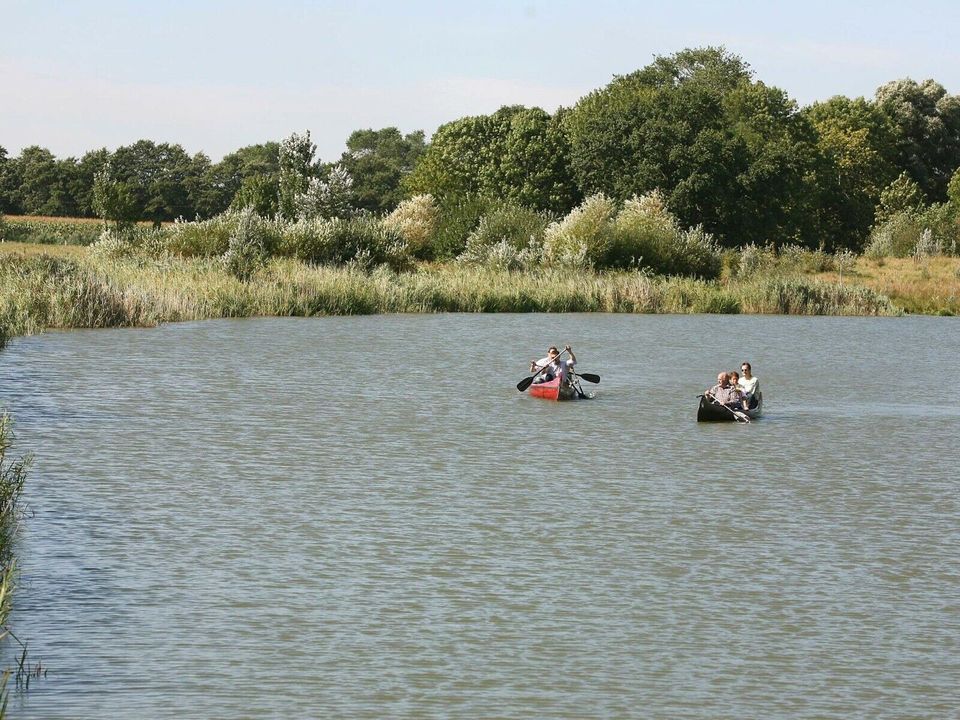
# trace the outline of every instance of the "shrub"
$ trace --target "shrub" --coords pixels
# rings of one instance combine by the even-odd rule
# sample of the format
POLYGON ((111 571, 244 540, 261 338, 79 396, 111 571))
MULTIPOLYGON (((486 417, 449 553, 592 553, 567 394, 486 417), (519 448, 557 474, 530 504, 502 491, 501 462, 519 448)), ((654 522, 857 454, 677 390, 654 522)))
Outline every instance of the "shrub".
POLYGON ((868 245, 865 249, 864 254, 869 257, 881 257, 885 256, 900 257, 907 257, 913 254, 924 230, 918 214, 909 211, 894 214, 872 231, 868 245))
POLYGON ((478 225, 468 236, 464 253, 458 257, 458 261, 472 264, 487 265, 503 269, 519 269, 539 264, 542 259, 543 236, 550 219, 547 215, 528 208, 510 204, 505 204, 492 210, 482 217, 478 225))
POLYGON ((647 266, 656 272, 665 273, 663 260, 668 253, 668 248, 677 241, 679 230, 677 221, 667 210, 662 195, 657 191, 640 196, 635 196, 624 202, 623 206, 616 218, 614 239, 604 259, 604 265, 619 267, 640 264, 647 266))
POLYGON ((429 194, 420 194, 401 202, 383 221, 385 228, 398 233, 406 243, 410 253, 415 257, 423 259, 433 255, 433 239, 439 225, 439 211, 433 196, 429 194))
POLYGON ((90 248, 91 253, 95 256, 114 259, 139 255, 158 257, 166 253, 167 233, 164 229, 157 229, 140 226, 129 226, 102 230, 99 238, 90 248))
POLYGON ((319 218, 284 224, 278 248, 280 254, 317 265, 340 265, 353 264, 363 269, 367 269, 384 264, 398 270, 409 267, 411 259, 406 243, 398 231, 372 216, 366 215, 348 219, 331 219, 319 218))
POLYGON ((228 247, 222 258, 226 270, 232 275, 242 281, 248 281, 255 271, 265 264, 268 254, 268 234, 265 227, 268 222, 255 213, 252 209, 248 208, 239 213, 236 229, 229 237, 228 247))
POLYGON ((646 266, 658 273, 669 275, 685 275, 714 278, 719 276, 721 269, 721 252, 713 237, 700 226, 681 231, 677 219, 668 210, 661 193, 655 190, 642 196, 636 196, 625 202, 616 219, 614 241, 607 254, 604 264, 611 267, 625 267, 635 264, 646 266))
POLYGON ((469 195, 460 197, 451 197, 442 202, 439 209, 437 226, 433 235, 429 252, 419 256, 425 259, 448 259, 456 257, 464 252, 468 236, 477 226, 480 220, 493 204, 491 200, 477 195, 469 195))
POLYGON ((241 215, 245 212, 256 212, 250 207, 239 210, 230 210, 207 220, 189 222, 177 220, 168 235, 167 245, 169 252, 186 257, 209 257, 223 255, 228 249, 231 237, 236 231, 241 215))
POLYGON ((614 223, 616 208, 614 201, 602 194, 596 194, 586 199, 561 220, 550 224, 546 229, 544 235, 544 257, 547 263, 577 267, 593 267, 602 265, 615 241, 616 229, 614 223))

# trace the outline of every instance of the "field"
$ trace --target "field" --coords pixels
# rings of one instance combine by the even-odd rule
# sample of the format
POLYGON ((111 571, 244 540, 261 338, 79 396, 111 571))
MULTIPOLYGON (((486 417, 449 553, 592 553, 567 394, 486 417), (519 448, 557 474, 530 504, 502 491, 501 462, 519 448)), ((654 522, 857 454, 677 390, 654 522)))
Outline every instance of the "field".
MULTIPOLYGON (((960 315, 960 257, 930 257, 917 260, 910 258, 891 258, 875 259, 859 258, 851 274, 844 277, 842 282, 864 286, 889 297, 894 304, 910 313, 952 315, 960 315)), ((817 274, 820 279, 830 282, 840 281, 836 272, 817 274)))

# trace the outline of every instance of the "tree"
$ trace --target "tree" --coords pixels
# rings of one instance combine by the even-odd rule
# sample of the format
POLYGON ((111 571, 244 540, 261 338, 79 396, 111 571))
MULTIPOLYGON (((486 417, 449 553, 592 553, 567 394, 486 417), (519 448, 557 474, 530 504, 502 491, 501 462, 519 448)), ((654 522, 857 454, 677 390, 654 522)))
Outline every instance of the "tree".
POLYGON ((918 183, 910 177, 905 170, 881 192, 879 203, 876 209, 875 225, 879 226, 895 215, 917 213, 923 209, 924 203, 924 195, 918 183))
POLYGON ((96 175, 110 159, 111 154, 105 147, 97 150, 89 151, 83 155, 77 163, 73 181, 73 187, 72 192, 78 215, 85 217, 93 217, 97 215, 93 207, 93 187, 96 175))
POLYGON ((191 168, 191 158, 179 144, 157 143, 147 140, 140 140, 132 145, 118 148, 111 158, 113 178, 126 184, 133 196, 138 219, 148 219, 159 225, 161 221, 196 216, 196 210, 192 205, 188 193, 186 180, 191 168))
POLYGON ((294 218, 297 214, 297 198, 308 191, 310 180, 314 175, 314 157, 317 146, 311 142, 309 129, 302 135, 293 133, 281 142, 279 148, 279 195, 278 199, 279 213, 285 217, 294 218))
POLYGON ((803 181, 812 159, 812 131, 785 92, 752 80, 748 64, 721 48, 700 48, 656 58, 652 64, 629 75, 616 77, 609 85, 583 98, 563 119, 570 143, 571 166, 583 195, 602 193, 620 201, 658 189, 665 194, 668 206, 685 225, 703 225, 706 230, 723 238, 728 245, 798 238, 802 230, 803 181))
POLYGON ((484 190, 483 174, 485 169, 495 162, 497 136, 494 121, 490 116, 469 116, 441 125, 435 133, 428 148, 405 183, 407 192, 411 194, 430 194, 439 199, 482 194, 484 190))
POLYGON ((118 180, 114 175, 112 161, 108 159, 95 175, 92 191, 92 206, 97 215, 103 219, 106 227, 112 220, 118 229, 131 225, 137 218, 137 205, 134 193, 128 183, 118 180))
POLYGON ((347 151, 342 154, 339 164, 344 168, 353 180, 351 202, 354 207, 375 212, 388 212, 394 209, 403 198, 402 181, 413 169, 426 147, 423 130, 403 135, 394 126, 379 130, 367 129, 354 131, 347 140, 347 151))
MULTIPOLYGON (((231 206, 247 207, 250 202, 259 210, 268 207, 272 208, 267 214, 272 215, 276 213, 279 169, 279 142, 268 142, 260 144, 243 147, 227 155, 218 163, 211 166, 207 172, 204 183, 206 187, 205 194, 206 211, 211 216, 219 213, 231 206), (273 198, 267 202, 259 193, 268 187, 272 187, 273 198), (242 186, 246 188, 243 196, 236 201, 236 197, 242 186), (254 202, 252 193, 257 194, 257 198, 254 202)), ((200 210, 202 216, 205 210, 200 210)))
POLYGON ((56 214, 60 199, 54 196, 54 189, 58 183, 58 173, 56 159, 48 149, 37 146, 31 146, 23 149, 16 161, 19 171, 19 203, 24 213, 34 215, 49 215, 56 214))
POLYGON ((875 95, 877 105, 890 119, 895 129, 896 161, 900 169, 907 171, 918 184, 931 202, 945 199, 947 185, 953 172, 960 166, 960 96, 948 95, 943 86, 929 79, 920 84, 910 79, 902 79, 887 83, 878 88, 875 95))
POLYGON ((277 175, 252 175, 245 178, 240 187, 234 195, 230 205, 232 209, 241 210, 251 208, 259 215, 266 217, 274 217, 278 212, 278 199, 279 189, 277 175))
POLYGON ((524 206, 560 214, 567 212, 581 200, 569 164, 569 144, 561 125, 562 112, 552 116, 539 108, 503 108, 495 116, 503 114, 499 129, 502 135, 499 139, 495 162, 488 168, 484 184, 488 193, 524 206))
POLYGON ((844 248, 858 250, 868 237, 881 191, 896 177, 894 129, 888 117, 876 105, 861 98, 853 99, 837 96, 823 103, 816 103, 802 111, 816 132, 816 164, 812 185, 811 218, 817 235, 828 249, 844 248))
POLYGON ((430 194, 443 201, 474 196, 507 200, 537 209, 564 212, 580 198, 569 165, 568 145, 558 117, 553 117, 540 109, 506 105, 492 115, 465 117, 440 127, 406 183, 407 192, 430 194))
POLYGON ((8 157, 8 151, 0 145, 0 213, 10 213, 19 212, 19 207, 15 198, 15 188, 19 188, 19 182, 15 175, 14 171, 15 167, 13 162, 8 157))

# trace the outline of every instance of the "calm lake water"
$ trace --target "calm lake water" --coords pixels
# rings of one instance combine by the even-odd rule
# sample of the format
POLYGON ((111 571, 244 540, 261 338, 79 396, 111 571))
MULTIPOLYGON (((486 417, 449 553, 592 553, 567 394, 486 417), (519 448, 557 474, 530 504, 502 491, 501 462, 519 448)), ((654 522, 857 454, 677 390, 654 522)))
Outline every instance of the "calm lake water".
POLYGON ((60 332, 14 340, 0 355, 0 401, 16 416, 18 447, 36 454, 25 498, 31 512, 18 543, 22 577, 11 626, 49 673, 9 701, 13 716, 28 718, 399 717, 597 718, 946 718, 960 715, 960 481, 958 475, 960 321, 950 318, 841 318, 579 315, 431 315, 220 321, 170 325, 154 329, 60 332), (549 344, 573 344, 581 370, 602 375, 593 400, 556 404, 521 395, 514 387, 549 344), (695 423, 696 396, 741 360, 751 360, 765 393, 765 416, 750 425, 695 423))

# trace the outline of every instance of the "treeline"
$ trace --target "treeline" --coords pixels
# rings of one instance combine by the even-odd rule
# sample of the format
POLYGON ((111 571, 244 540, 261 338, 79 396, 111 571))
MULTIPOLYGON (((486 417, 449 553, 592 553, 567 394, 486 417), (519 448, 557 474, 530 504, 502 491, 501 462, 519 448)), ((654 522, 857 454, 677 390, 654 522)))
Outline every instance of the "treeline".
POLYGON ((319 217, 347 219, 365 213, 385 215, 406 199, 430 195, 453 239, 433 238, 434 255, 457 256, 492 206, 521 208, 554 221, 598 196, 620 209, 655 192, 680 228, 697 228, 726 247, 794 244, 810 248, 863 250, 869 243, 896 246, 902 236, 934 232, 938 242, 957 242, 956 207, 960 206, 960 99, 933 81, 895 80, 878 88, 873 99, 837 97, 802 108, 782 90, 757 80, 745 61, 721 48, 699 48, 659 57, 644 69, 622 76, 554 114, 520 106, 505 107, 490 115, 460 118, 439 127, 428 145, 421 131, 405 135, 395 128, 356 131, 347 139, 347 151, 335 162, 316 161, 308 134, 239 149, 216 164, 201 152, 191 157, 182 147, 143 140, 110 153, 103 149, 60 161, 38 146, 9 159, 0 147, 0 211, 8 213, 108 217, 117 221, 211 218, 228 209, 254 208, 260 215, 294 220, 319 217))

